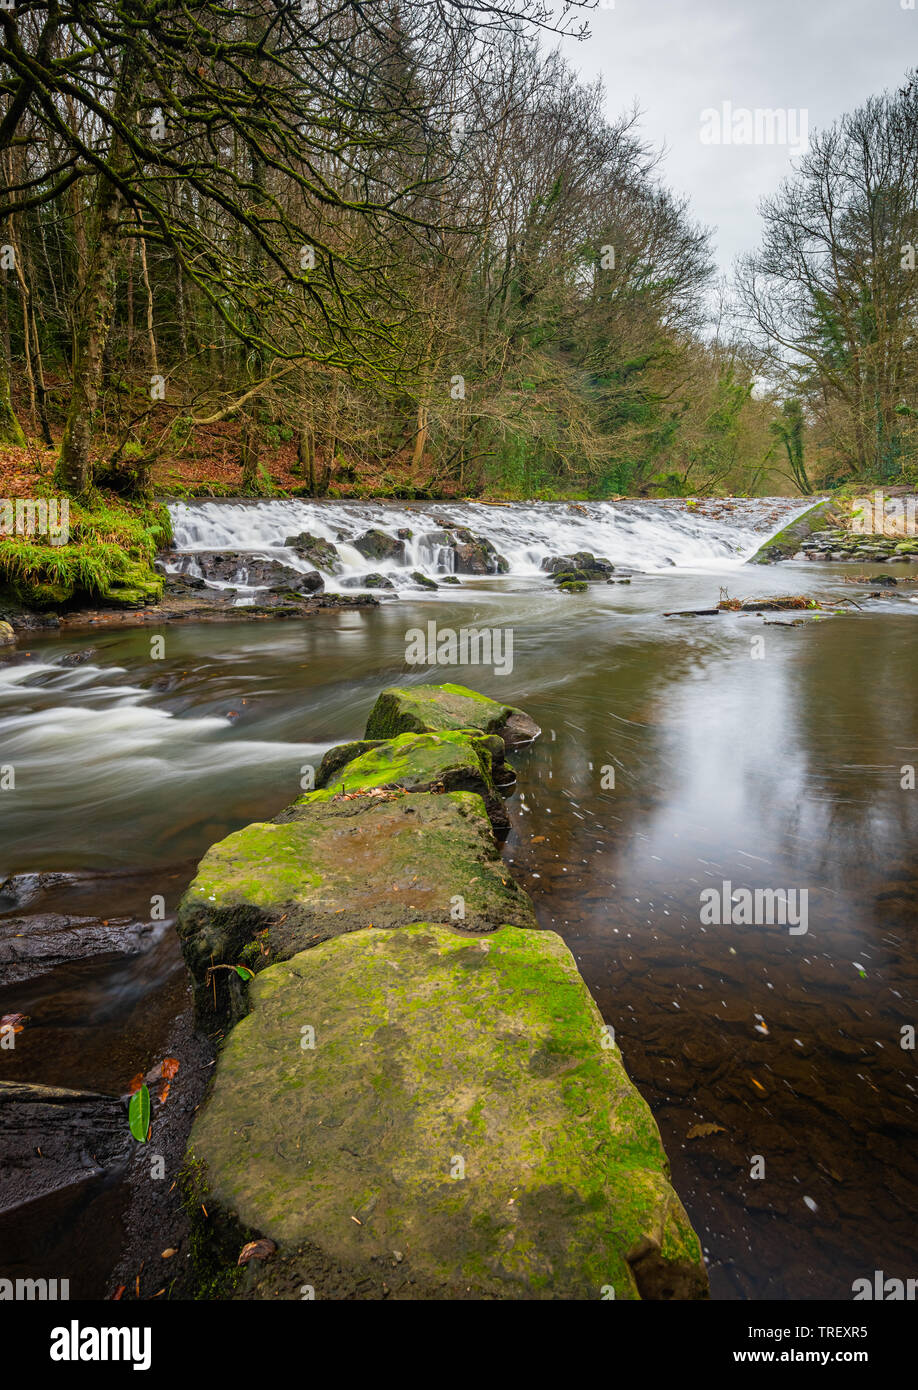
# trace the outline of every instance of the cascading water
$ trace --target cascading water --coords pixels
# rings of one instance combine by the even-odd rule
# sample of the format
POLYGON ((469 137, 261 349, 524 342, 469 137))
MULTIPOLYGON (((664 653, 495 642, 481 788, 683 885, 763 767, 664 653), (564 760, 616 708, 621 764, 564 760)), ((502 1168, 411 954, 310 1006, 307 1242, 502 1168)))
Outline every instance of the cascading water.
POLYGON ((170 505, 177 554, 167 565, 173 571, 202 575, 217 587, 234 586, 243 602, 264 585, 248 572, 253 559, 278 562, 303 574, 318 567, 284 544, 287 539, 304 532, 336 546, 340 569, 336 576, 319 566, 328 591, 356 588, 369 571, 386 576, 395 588, 411 587, 413 571, 432 577, 453 573, 456 555, 444 526, 463 528, 488 541, 507 562, 509 577, 542 576, 541 561, 586 550, 617 565, 652 573, 674 567, 685 569, 721 569, 739 566, 771 535, 812 504, 792 497, 692 503, 675 499, 657 502, 516 503, 498 506, 471 502, 406 505, 394 503, 320 502, 296 500, 176 503, 170 505), (371 527, 396 538, 401 531, 403 551, 398 559, 367 559, 353 544, 371 527), (213 579, 197 561, 203 551, 238 554, 235 570, 228 579, 213 579))

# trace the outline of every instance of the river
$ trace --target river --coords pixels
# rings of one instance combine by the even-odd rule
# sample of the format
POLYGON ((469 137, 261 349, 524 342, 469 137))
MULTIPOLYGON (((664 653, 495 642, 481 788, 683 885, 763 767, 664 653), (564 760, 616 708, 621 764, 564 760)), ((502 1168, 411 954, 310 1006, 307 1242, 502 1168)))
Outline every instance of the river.
MULTIPOLYGON (((847 578, 876 568, 824 565, 744 566, 743 559, 800 506, 777 499, 695 509, 682 504, 535 504, 502 508, 278 502, 173 504, 177 546, 193 574, 195 550, 249 551, 291 562, 284 538, 305 528, 338 544, 345 567, 329 590, 371 569, 389 572, 399 594, 377 608, 320 613, 304 621, 181 625, 38 635, 0 673, 0 762, 16 766, 16 790, 0 795, 0 875, 46 874, 26 907, 0 895, 0 924, 25 911, 149 915, 151 896, 162 895, 170 915, 207 846, 250 820, 269 817, 299 794, 301 771, 333 743, 358 736, 381 686, 408 680, 457 680, 529 711, 544 729, 540 741, 512 758, 519 776, 505 856, 536 903, 540 924, 563 935, 660 1126, 677 1189, 703 1242, 715 1298, 850 1299, 852 1282, 875 1272, 913 1278, 918 1214, 918 1069, 901 1031, 918 1023, 916 798, 901 770, 918 762, 918 711, 914 698, 917 602, 895 596, 792 626, 794 614, 664 617, 730 597, 801 592, 822 599, 860 597, 847 578), (513 669, 405 666, 406 632, 434 618, 439 626, 512 629, 513 669), (699 895, 723 885, 807 891, 806 930, 703 922, 699 895), (436 517, 468 526, 507 558, 511 570, 426 594, 410 586, 413 568, 442 576, 449 557, 438 548, 436 517), (591 585, 587 594, 558 594, 538 567, 543 557, 585 549, 645 572, 627 585, 591 585), (413 530, 402 565, 367 563, 350 544, 369 525, 413 530), (152 655, 151 636, 165 638, 162 657, 152 655)), ((139 955, 88 960, 0 990, 0 1013, 25 1012, 31 1021, 1 1064, 5 1077, 119 1093, 157 1058, 188 994, 169 916, 139 955)), ((78 1193, 57 1194, 0 1218, 1 1263, 12 1271, 74 1263, 78 1293, 100 1296, 118 1245, 119 1183, 91 1178, 78 1193)))

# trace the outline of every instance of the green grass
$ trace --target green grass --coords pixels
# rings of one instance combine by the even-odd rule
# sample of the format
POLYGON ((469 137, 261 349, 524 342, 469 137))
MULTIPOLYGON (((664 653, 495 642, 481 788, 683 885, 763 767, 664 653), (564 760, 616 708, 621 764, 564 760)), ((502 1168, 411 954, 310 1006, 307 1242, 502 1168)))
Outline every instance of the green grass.
POLYGON ((99 493, 88 505, 70 501, 70 527, 68 543, 54 546, 45 538, 9 534, 0 540, 0 601, 6 599, 29 608, 48 609, 94 603, 133 607, 159 601, 163 582, 152 566, 157 549, 171 543, 171 525, 166 508, 152 503, 128 503, 99 493))

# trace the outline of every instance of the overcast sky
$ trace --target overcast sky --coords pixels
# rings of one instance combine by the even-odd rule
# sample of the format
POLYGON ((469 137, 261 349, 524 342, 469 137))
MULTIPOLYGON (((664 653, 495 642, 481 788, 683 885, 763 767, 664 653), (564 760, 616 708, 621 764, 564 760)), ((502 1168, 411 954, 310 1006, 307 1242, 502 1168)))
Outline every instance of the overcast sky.
POLYGON ((704 144, 701 139, 701 111, 731 102, 733 108, 806 111, 811 132, 885 88, 900 86, 908 65, 918 66, 918 9, 904 9, 900 0, 613 0, 603 0, 604 7, 588 12, 592 36, 583 42, 562 41, 562 50, 585 77, 603 76, 610 113, 617 113, 636 99, 643 111, 642 130, 651 143, 668 147, 662 177, 672 189, 689 196, 695 218, 714 229, 714 245, 720 269, 729 272, 736 255, 754 248, 760 238, 757 205, 792 168, 789 148, 763 144, 704 144))

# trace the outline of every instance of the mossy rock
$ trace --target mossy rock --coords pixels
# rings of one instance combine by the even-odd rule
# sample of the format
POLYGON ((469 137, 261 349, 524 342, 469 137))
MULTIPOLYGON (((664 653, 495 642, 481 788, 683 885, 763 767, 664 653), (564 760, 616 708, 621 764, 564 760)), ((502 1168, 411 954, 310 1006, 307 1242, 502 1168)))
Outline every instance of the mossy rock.
POLYGON ((451 682, 439 685, 429 684, 406 687, 389 687, 381 692, 370 714, 366 728, 366 739, 390 739, 404 733, 438 733, 451 730, 470 730, 499 734, 508 748, 532 742, 541 731, 535 721, 521 710, 497 702, 466 687, 451 682))
MULTIPOLYGON (((407 734, 363 748, 354 758, 338 765, 330 775, 324 762, 317 778, 317 787, 332 786, 337 793, 380 788, 397 788, 413 792, 469 791, 481 795, 494 830, 504 837, 510 828, 507 810, 494 782, 493 763, 503 764, 504 746, 499 736, 447 731, 439 734, 407 734)), ((308 795, 295 805, 310 804, 308 795)))
POLYGON ((567 593, 581 593, 586 591, 588 587, 587 581, 583 580, 566 580, 558 584, 558 590, 567 593))
POLYGON ((327 788, 310 794, 271 822, 253 823, 213 846, 204 857, 179 907, 177 927, 185 960, 192 977, 197 1024, 210 1030, 245 1013, 247 984, 230 968, 208 973, 211 966, 234 966, 242 962, 253 970, 295 954, 327 938, 372 926, 393 928, 419 921, 451 922, 458 919, 469 932, 489 932, 504 923, 527 927, 536 925, 532 905, 501 862, 481 797, 465 790, 436 795, 375 790, 344 795, 327 788), (258 941, 258 955, 245 950, 258 941))
POLYGON ((556 934, 504 926, 488 937, 473 939, 439 925, 420 923, 402 930, 371 930, 333 939, 263 971, 251 985, 252 1012, 234 1028, 221 1052, 213 1089, 193 1125, 188 1159, 207 1175, 208 1207, 277 1243, 278 1253, 248 1276, 236 1296, 301 1298, 303 1285, 312 1285, 316 1297, 380 1297, 380 1280, 365 1277, 375 1264, 396 1298, 603 1299, 704 1298, 708 1287, 699 1242, 672 1187, 657 1125, 603 1032, 602 1020, 568 950, 556 934))
POLYGON ((16 634, 11 624, 5 621, 0 621, 0 647, 5 646, 13 646, 16 642, 16 634))
POLYGON ((840 522, 847 523, 849 515, 836 501, 826 500, 816 504, 807 510, 793 522, 771 538, 749 559, 748 563, 769 564, 791 559, 800 550, 802 542, 817 533, 838 527, 840 522))
POLYGON ((433 580, 419 571, 414 571, 411 575, 412 580, 421 587, 429 590, 436 589, 440 586, 433 580))

